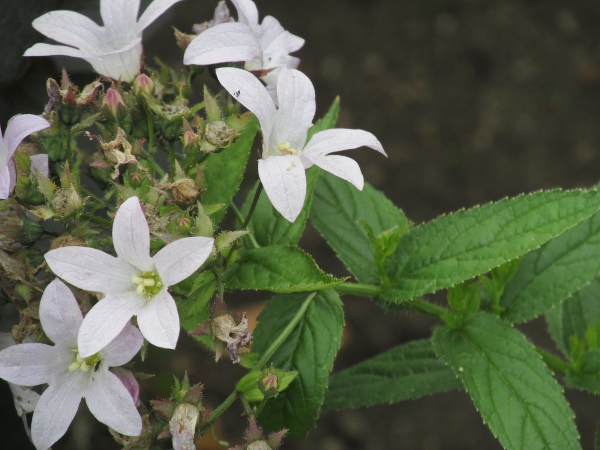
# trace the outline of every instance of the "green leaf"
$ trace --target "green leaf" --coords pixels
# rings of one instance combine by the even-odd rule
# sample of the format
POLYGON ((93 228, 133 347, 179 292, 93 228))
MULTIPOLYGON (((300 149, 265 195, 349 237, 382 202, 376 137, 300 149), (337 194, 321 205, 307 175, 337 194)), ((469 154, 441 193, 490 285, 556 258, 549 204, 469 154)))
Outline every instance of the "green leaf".
MULTIPOLYGON (((253 214, 247 228, 252 232, 259 246, 282 245, 292 245, 297 244, 301 237, 307 221, 313 197, 313 194, 319 173, 319 168, 315 166, 310 169, 306 172, 307 180, 307 191, 304 206, 299 216, 294 222, 290 222, 275 210, 264 191, 261 194, 253 214)), ((249 193, 242 209, 244 218, 248 213, 258 185, 258 183, 249 193)))
MULTIPOLYGON (((301 437, 314 428, 323 400, 334 358, 341 344, 341 339, 344 322, 342 304, 336 292, 332 290, 319 291, 307 309, 304 317, 285 342, 279 348, 270 361, 278 368, 298 371, 298 376, 287 389, 276 397, 269 399, 259 417, 262 424, 272 430, 290 429, 290 437, 301 437)), ((306 299, 307 294, 276 295, 259 316, 259 322, 254 333, 253 350, 263 354, 295 315, 306 299)))
POLYGON ((462 384, 456 377, 453 372, 435 353, 430 340, 413 341, 398 347, 336 374, 330 378, 329 385, 325 398, 324 408, 331 409, 358 408, 419 398, 426 395, 462 388, 462 384))
POLYGON ((579 449, 578 434, 574 422, 574 415, 564 397, 562 389, 533 346, 523 335, 501 319, 488 314, 479 314, 462 329, 453 329, 447 326, 438 327, 433 334, 434 349, 448 364, 462 381, 484 421, 506 449, 554 449, 558 450, 579 449))
POLYGON ((600 272, 600 212, 565 233, 524 257, 515 276, 506 287, 500 304, 508 309, 503 316, 506 320, 517 323, 528 321, 549 310, 591 282, 600 272))
POLYGON ((389 277, 392 285, 382 292, 383 299, 392 302, 400 302, 450 287, 491 270, 536 248, 573 227, 596 212, 600 205, 600 197, 596 191, 574 190, 569 191, 553 190, 538 192, 492 203, 440 217, 413 229, 402 237, 397 250, 388 260, 389 277))
POLYGON ((576 336, 581 339, 585 334, 590 325, 596 325, 600 320, 600 279, 596 278, 587 286, 583 288, 554 309, 547 313, 547 319, 549 326, 549 330, 554 340, 565 355, 569 355, 569 350, 570 346, 569 341, 571 336, 576 336))
MULTIPOLYGON (((213 274, 210 272, 206 271, 199 274, 194 280, 192 288, 183 290, 189 292, 188 298, 180 298, 176 296, 181 325, 185 331, 189 332, 195 330, 203 322, 207 321, 210 317, 208 303, 216 290, 217 284, 213 274)), ((207 344, 210 340, 202 336, 195 336, 193 337, 207 344)))
POLYGON ((408 226, 408 221, 401 210, 394 206, 383 194, 366 183, 362 192, 346 181, 327 173, 322 173, 316 186, 310 217, 313 224, 332 248, 354 277, 361 283, 374 284, 379 284, 378 269, 374 257, 374 248, 363 226, 360 222, 365 221, 376 235, 397 226, 404 227, 408 226))
POLYGON ((309 142, 313 135, 321 131, 327 130, 335 127, 338 118, 340 105, 340 98, 341 97, 337 96, 332 103, 326 114, 313 125, 308 131, 307 138, 306 142, 309 142))
MULTIPOLYGON (((257 385, 262 374, 261 370, 249 373, 240 379, 236 384, 236 390, 244 395, 245 399, 251 403, 264 401, 264 394, 257 385)), ((281 377, 281 383, 277 390, 279 393, 285 390, 296 377, 299 373, 295 371, 284 371, 280 369, 275 369, 275 373, 279 379, 281 377)))
MULTIPOLYGON (((202 195, 202 204, 216 204, 220 203, 229 204, 237 191, 241 183, 255 135, 258 129, 258 122, 256 117, 252 116, 245 128, 241 132, 239 138, 225 149, 219 152, 211 154, 201 166, 204 175, 206 191, 202 195)), ((216 212, 212 217, 215 224, 218 224, 225 214, 226 210, 223 209, 216 212)))
POLYGON ((224 273, 224 279, 228 290, 242 289, 265 290, 281 293, 321 290, 331 287, 344 281, 323 272, 316 264, 312 257, 299 248, 292 246, 271 246, 254 249, 249 249, 241 252, 238 260, 224 273))
POLYGON ((579 372, 569 371, 564 378, 569 387, 576 388, 598 394, 600 394, 600 349, 591 349, 586 352, 584 365, 579 372))

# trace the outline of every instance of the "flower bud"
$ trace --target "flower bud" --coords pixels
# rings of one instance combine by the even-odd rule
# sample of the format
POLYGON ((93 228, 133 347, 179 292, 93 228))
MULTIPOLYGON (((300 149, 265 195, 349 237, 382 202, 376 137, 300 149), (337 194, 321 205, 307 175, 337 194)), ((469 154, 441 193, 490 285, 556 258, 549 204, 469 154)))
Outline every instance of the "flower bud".
POLYGON ((134 81, 133 85, 133 89, 136 94, 145 94, 150 96, 154 95, 155 90, 155 86, 153 80, 145 74, 142 73, 137 76, 134 81))
POLYGON ((102 101, 102 108, 110 114, 112 118, 116 118, 120 106, 125 106, 121 96, 117 90, 111 87, 107 91, 102 101))
POLYGON ((52 250, 63 247, 72 246, 80 246, 85 247, 87 245, 84 239, 80 237, 67 234, 66 235, 62 235, 52 241, 50 249, 52 250))
POLYGON ((191 179, 186 177, 175 181, 169 185, 169 188, 172 189, 173 197, 176 203, 183 204, 187 204, 193 202, 197 199, 200 194, 200 191, 195 182, 191 179))
POLYGON ((82 199, 74 188, 62 188, 64 189, 59 189, 50 202, 52 208, 57 214, 66 218, 71 216, 80 210, 83 206, 82 199))
POLYGON ((178 229, 178 231, 185 235, 189 234, 191 226, 191 220, 187 217, 179 217, 176 222, 178 229))
POLYGON ((239 135, 237 131, 230 127, 223 121, 216 121, 207 123, 205 130, 205 137, 208 142, 214 145, 219 148, 223 148, 228 146, 228 145, 236 140, 239 135))

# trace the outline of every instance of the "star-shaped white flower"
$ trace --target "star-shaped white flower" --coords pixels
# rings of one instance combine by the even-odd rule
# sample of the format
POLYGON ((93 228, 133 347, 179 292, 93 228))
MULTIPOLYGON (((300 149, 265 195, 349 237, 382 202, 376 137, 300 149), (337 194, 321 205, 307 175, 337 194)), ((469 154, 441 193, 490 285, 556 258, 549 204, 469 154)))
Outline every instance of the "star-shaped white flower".
POLYGON ((141 348, 143 339, 139 331, 129 322, 115 339, 93 356, 82 358, 77 347, 77 334, 83 319, 78 303, 66 285, 59 280, 54 280, 45 290, 40 303, 40 320, 45 333, 56 345, 29 343, 12 346, 0 352, 0 377, 12 383, 27 386, 45 384, 49 385, 40 398, 34 410, 31 430, 33 442, 38 450, 46 450, 64 435, 75 415, 82 398, 86 399, 87 406, 95 417, 119 433, 132 436, 139 435, 142 428, 142 420, 126 387, 109 369, 129 362, 141 348))
POLYGON ((310 79, 297 70, 282 68, 277 87, 277 96, 280 104, 277 109, 267 90, 254 76, 244 70, 232 68, 221 68, 216 70, 217 76, 223 87, 243 105, 257 116, 261 127, 263 138, 263 149, 258 168, 260 179, 268 196, 276 210, 280 212, 290 223, 294 221, 302 209, 306 193, 306 182, 305 169, 315 165, 351 183, 361 191, 363 187, 364 179, 358 164, 350 158, 329 153, 365 146, 369 147, 385 155, 383 147, 373 134, 363 130, 341 129, 334 129, 318 132, 306 143, 308 129, 311 127, 315 111, 315 91, 310 79))
POLYGON ((289 54, 298 50, 304 45, 304 39, 294 35, 284 29, 276 18, 267 15, 259 25, 257 8, 252 0, 231 0, 238 12, 238 21, 218 24, 206 29, 193 40, 187 48, 184 57, 184 64, 207 65, 228 62, 245 62, 245 69, 257 73, 268 86, 275 86, 282 67, 296 68, 301 60, 289 54))
MULTIPOLYGON (((18 146, 24 138, 33 133, 51 126, 46 120, 37 116, 29 114, 15 115, 9 120, 4 138, 0 129, 0 199, 7 199, 15 184, 16 180, 16 170, 12 157, 18 146)), ((36 155, 31 157, 32 163, 32 171, 35 167, 47 177, 48 169, 47 155, 36 155)))
POLYGON ((182 0, 155 0, 149 5, 141 16, 137 20, 140 0, 100 0, 100 12, 104 26, 100 26, 84 15, 71 11, 62 10, 49 12, 35 19, 32 24, 35 29, 46 36, 64 45, 56 45, 41 43, 36 44, 25 52, 23 56, 42 56, 61 55, 82 58, 91 64, 96 72, 107 77, 127 82, 131 82, 140 71, 142 51, 141 33, 163 13, 174 4, 182 0))
POLYGON ((186 237, 171 243, 157 252, 154 258, 150 256, 150 243, 149 228, 137 196, 122 203, 116 214, 113 227, 113 243, 118 257, 108 254, 96 249, 84 247, 64 247, 49 251, 45 256, 48 265, 54 273, 73 285, 85 290, 102 293, 106 296, 96 304, 85 317, 78 336, 78 346, 81 356, 87 357, 97 352, 118 335, 133 315, 137 315, 137 323, 143 336, 154 345, 165 348, 175 349, 180 329, 179 316, 175 302, 167 288, 189 277, 203 264, 210 254, 213 246, 213 239, 204 237, 186 237))

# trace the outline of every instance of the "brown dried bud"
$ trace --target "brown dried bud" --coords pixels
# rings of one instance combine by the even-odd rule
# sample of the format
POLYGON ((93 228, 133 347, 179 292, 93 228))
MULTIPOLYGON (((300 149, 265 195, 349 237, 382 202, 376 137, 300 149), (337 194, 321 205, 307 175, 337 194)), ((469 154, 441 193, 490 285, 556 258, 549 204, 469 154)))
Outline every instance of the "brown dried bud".
POLYGON ((177 29, 178 28, 173 27, 175 39, 176 39, 176 43, 182 50, 186 50, 189 45, 192 41, 192 40, 196 38, 196 35, 192 34, 188 34, 184 33, 177 29))
POLYGON ((177 406, 169 423, 169 427, 172 437, 172 442, 174 450, 193 450, 196 448, 194 443, 195 439, 196 425, 198 424, 200 417, 200 412, 197 406, 187 403, 182 403, 177 406))
POLYGON ((200 191, 195 182, 191 179, 186 177, 175 181, 167 187, 172 190, 174 201, 180 204, 187 204, 193 202, 197 199, 200 194, 200 191))
POLYGON ((230 127, 223 121, 215 121, 207 123, 205 130, 205 137, 207 141, 216 146, 220 148, 226 147, 231 143, 236 140, 239 135, 237 131, 230 127))
POLYGON ((81 198, 75 189, 71 188, 64 188, 58 190, 50 202, 52 209, 58 214, 64 217, 69 217, 81 209, 83 205, 81 198))
POLYGON ((80 246, 85 247, 87 245, 84 239, 78 236, 68 235, 69 234, 60 236, 52 241, 50 249, 52 250, 63 247, 72 246, 80 246))

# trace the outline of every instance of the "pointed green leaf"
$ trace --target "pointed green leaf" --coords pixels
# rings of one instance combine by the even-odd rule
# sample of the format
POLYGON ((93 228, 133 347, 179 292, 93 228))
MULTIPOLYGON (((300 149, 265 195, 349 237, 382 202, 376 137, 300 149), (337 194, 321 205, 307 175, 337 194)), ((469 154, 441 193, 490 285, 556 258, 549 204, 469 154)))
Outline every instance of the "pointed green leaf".
POLYGON ((268 290, 273 292, 284 293, 319 290, 331 287, 344 281, 323 272, 316 264, 312 257, 302 250, 293 246, 271 246, 254 249, 249 249, 241 252, 238 260, 223 274, 227 290, 234 290, 238 289, 245 290, 268 290))
MULTIPOLYGON (((228 205, 237 191, 241 183, 255 135, 258 129, 258 122, 256 118, 252 116, 245 128, 240 133, 240 135, 236 141, 220 152, 210 154, 206 160, 201 166, 204 175, 206 191, 202 195, 201 200, 203 204, 213 204, 224 203, 228 205)), ((211 217, 216 225, 218 224, 225 214, 226 210, 224 209, 218 211, 211 217)))
MULTIPOLYGON (((247 228, 252 232, 257 242, 261 246, 278 245, 292 245, 297 244, 301 237, 307 221, 313 197, 313 194, 320 169, 316 165, 306 172, 307 180, 307 191, 304 206, 300 214, 294 222, 290 222, 275 210, 264 191, 261 194, 250 221, 247 228)), ((256 192, 257 184, 249 193, 242 209, 244 218, 248 213, 256 192)), ((252 247, 247 244, 246 247, 252 247)))
MULTIPOLYGON (((176 295, 178 310, 182 327, 185 331, 189 332, 197 329, 200 324, 210 318, 208 303, 216 290, 217 284, 213 274, 211 272, 205 271, 195 277, 192 286, 182 290, 190 294, 185 298, 176 295)), ((193 336, 198 339, 203 340, 203 336, 193 336)))
POLYGON ((453 329, 447 326, 438 327, 434 332, 433 339, 435 351, 446 361, 463 383, 484 421, 506 449, 554 449, 559 450, 580 449, 578 433, 574 423, 574 415, 563 395, 563 391, 532 345, 521 333, 499 318, 486 314, 479 314, 462 329, 453 329))
POLYGON ((335 252, 351 273, 359 282, 371 284, 379 283, 377 265, 374 259, 373 246, 361 222, 367 223, 375 235, 397 226, 402 227, 408 226, 408 221, 401 210, 394 206, 383 194, 365 182, 364 191, 359 191, 349 183, 328 173, 322 173, 318 181, 314 196, 310 217, 313 224, 335 252))
MULTIPOLYGON (((334 358, 341 344, 341 339, 344 322, 342 304, 336 292, 332 290, 325 290, 319 292, 313 299, 304 316, 292 333, 271 359, 276 368, 298 371, 298 375, 285 391, 268 401, 259 417, 260 422, 269 429, 278 431, 287 427, 290 437, 301 437, 314 428, 323 400, 334 358)), ((254 333, 253 350, 263 354, 299 310, 306 299, 307 294, 276 295, 258 318, 259 322, 254 333)))
POLYGON ((598 211, 600 204, 600 197, 596 191, 574 190, 569 191, 551 190, 516 197, 443 216, 415 228, 403 236, 397 250, 388 260, 389 277, 392 285, 383 291, 383 299, 394 302, 409 300, 418 296, 447 288, 486 272, 534 249, 571 228, 598 211))
POLYGON ((333 375, 330 379, 323 408, 332 409, 358 408, 419 398, 426 395, 462 388, 462 383, 456 377, 453 372, 435 353, 430 340, 424 340, 411 342, 393 349, 350 368, 333 375))
POLYGON ((585 361, 580 371, 576 372, 570 371, 566 374, 565 379, 567 386, 591 392, 591 393, 600 394, 600 349, 591 349, 586 352, 585 361))
POLYGON ((545 312, 569 297, 591 282, 600 272, 600 212, 565 233, 524 257, 515 276, 506 287, 500 303, 507 309, 503 316, 506 320, 516 323, 528 321, 545 312))

